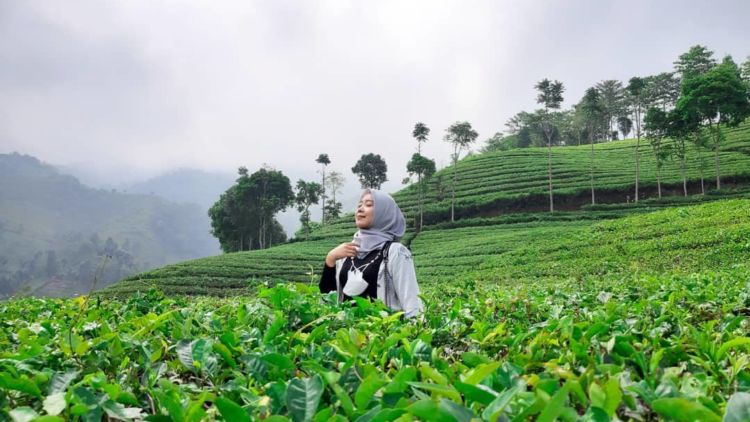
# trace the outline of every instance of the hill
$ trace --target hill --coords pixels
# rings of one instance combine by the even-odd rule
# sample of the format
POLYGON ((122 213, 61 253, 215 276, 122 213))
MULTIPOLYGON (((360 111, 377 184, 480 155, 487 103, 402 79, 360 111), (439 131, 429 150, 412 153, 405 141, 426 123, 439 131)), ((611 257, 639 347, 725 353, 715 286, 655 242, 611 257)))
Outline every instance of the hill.
MULTIPOLYGON (((456 218, 512 212, 548 211, 547 148, 525 148, 473 155, 461 160, 457 165, 458 179, 456 190, 456 218)), ((596 195, 598 203, 621 203, 634 200, 635 157, 636 139, 594 144, 594 166, 596 195)), ((574 210, 590 203, 589 167, 590 163, 590 145, 552 147, 553 186, 556 210, 574 210)), ((736 184, 745 185, 750 179, 750 121, 737 128, 725 130, 726 140, 720 148, 721 174, 725 187, 730 188, 736 184)), ((425 224, 450 219, 450 186, 453 170, 449 167, 437 173, 429 184, 425 214, 425 224)), ((688 151, 687 164, 688 193, 700 193, 700 169, 702 158, 706 190, 712 189, 715 171, 713 164, 713 152, 707 149, 688 151)), ((639 150, 641 159, 640 192, 642 198, 656 198, 656 160, 649 143, 642 138, 639 150)), ((681 195, 682 183, 678 161, 671 159, 664 163, 661 174, 664 195, 681 195)), ((393 195, 405 213, 414 215, 416 211, 417 189, 413 184, 393 195)))
MULTIPOLYGON (((666 196, 660 200, 650 196, 636 203, 625 201, 632 190, 635 140, 625 140, 595 145, 597 161, 598 197, 603 203, 589 204, 588 166, 589 146, 554 147, 552 152, 556 167, 555 187, 557 208, 565 210, 551 214, 537 211, 546 209, 546 150, 530 148, 470 156, 459 162, 458 207, 457 215, 462 218, 453 223, 444 221, 449 217, 449 203, 444 199, 438 202, 439 180, 447 181, 451 174, 451 168, 444 169, 434 178, 427 196, 427 224, 421 233, 407 232, 404 241, 410 243, 417 263, 420 279, 426 282, 442 282, 457 276, 497 279, 499 274, 514 274, 531 278, 544 274, 520 265, 503 268, 511 257, 534 256, 534 249, 514 249, 526 244, 531 248, 556 248, 595 252, 598 246, 581 243, 558 243, 555 238, 579 238, 593 229, 600 220, 611 220, 635 214, 630 221, 638 227, 640 215, 670 207, 695 204, 726 198, 748 198, 750 194, 746 183, 750 168, 750 123, 727 131, 721 154, 724 188, 720 193, 694 194, 700 190, 696 158, 713 154, 707 149, 691 157, 689 198, 680 195, 666 196)), ((190 261, 131 276, 105 291, 114 294, 125 294, 159 285, 166 291, 193 294, 234 294, 253 289, 257 282, 280 280, 310 282, 321 272, 322 256, 336 244, 349 240, 354 230, 351 216, 347 215, 337 222, 313 231, 309 237, 266 250, 232 254, 190 261)), ((647 143, 642 141, 642 191, 645 197, 652 193, 655 181, 654 160, 647 143)), ((663 168, 664 193, 678 193, 681 181, 677 164, 669 160, 663 168)), ((415 215, 415 188, 411 186, 393 195, 407 214, 415 215)), ((627 273, 630 269, 621 263, 614 267, 602 256, 590 260, 586 270, 610 269, 606 272, 627 273)), ((584 276, 585 272, 582 267, 578 273, 558 271, 559 278, 584 276)), ((557 256, 550 263, 567 268, 564 261, 571 257, 557 256)), ((711 186, 712 167, 705 168, 706 185, 711 186)), ((664 263, 655 264, 654 270, 669 269, 664 263)))
POLYGON ((100 278, 103 285, 116 281, 130 274, 171 263, 218 252, 217 242, 208 232, 205 213, 196 206, 176 204, 151 195, 136 195, 88 188, 73 177, 63 174, 33 157, 17 154, 2 154, 0 158, 0 260, 3 264, 0 273, 0 295, 10 293, 21 287, 26 291, 38 294, 69 294, 88 290, 104 255, 109 254, 112 258, 108 261, 100 278))

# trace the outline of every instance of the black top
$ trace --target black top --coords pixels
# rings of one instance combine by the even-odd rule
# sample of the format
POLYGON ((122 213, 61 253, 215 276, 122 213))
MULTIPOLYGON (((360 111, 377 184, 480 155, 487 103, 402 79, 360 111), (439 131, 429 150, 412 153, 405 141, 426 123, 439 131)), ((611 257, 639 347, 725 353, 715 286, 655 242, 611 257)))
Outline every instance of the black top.
MULTIPOLYGON (((346 284, 349 270, 352 266, 352 262, 358 269, 372 261, 364 270, 363 275, 363 279, 368 283, 368 287, 358 296, 362 297, 376 299, 377 297, 377 279, 380 265, 383 258, 381 249, 372 251, 362 259, 355 258, 346 258, 341 268, 339 278, 342 290, 346 284)), ((332 291, 336 291, 336 278, 335 267, 328 267, 325 263, 319 284, 320 292, 327 293, 332 291)), ((345 301, 351 298, 344 295, 345 301)))

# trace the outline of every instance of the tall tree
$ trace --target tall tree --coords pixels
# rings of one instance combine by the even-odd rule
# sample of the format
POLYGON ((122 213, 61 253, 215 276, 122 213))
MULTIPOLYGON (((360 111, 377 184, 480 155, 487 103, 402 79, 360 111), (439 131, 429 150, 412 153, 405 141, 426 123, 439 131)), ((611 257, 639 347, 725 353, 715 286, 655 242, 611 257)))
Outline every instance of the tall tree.
POLYGON ((588 88, 580 103, 579 107, 586 119, 590 145, 590 177, 591 203, 595 204, 594 169, 594 135, 597 125, 609 118, 599 90, 595 88, 588 88))
POLYGON ((412 136, 416 139, 417 143, 417 153, 421 155, 421 147, 422 143, 426 142, 430 132, 430 130, 423 122, 416 123, 412 133, 412 136))
POLYGON ((729 58, 705 73, 683 81, 682 94, 677 104, 677 110, 683 117, 690 120, 695 119, 708 129, 712 137, 716 169, 716 189, 720 191, 721 185, 720 160, 719 153, 721 141, 723 137, 722 126, 736 127, 750 115, 750 96, 748 92, 748 86, 740 79, 738 66, 729 58))
POLYGON ((296 191, 295 200, 298 212, 300 212, 300 220, 305 237, 306 239, 309 235, 310 227, 310 206, 319 202, 324 187, 320 184, 315 182, 306 182, 300 178, 296 185, 296 191))
POLYGON ((320 154, 316 160, 317 163, 321 164, 321 168, 320 172, 322 176, 322 180, 321 184, 323 188, 321 195, 321 205, 322 211, 321 220, 321 224, 325 224, 326 219, 325 216, 326 189, 326 171, 327 167, 331 162, 329 158, 328 154, 320 154))
POLYGON ((351 169, 353 173, 357 175, 362 188, 367 188, 380 189, 383 183, 387 181, 387 165, 384 159, 379 155, 370 153, 366 154, 363 154, 356 164, 351 169))
POLYGON ((407 164, 407 170, 410 176, 416 175, 418 178, 417 186, 418 194, 418 203, 419 219, 418 230, 421 230, 423 223, 423 208, 425 196, 426 195, 427 183, 436 170, 435 161, 416 153, 412 157, 407 164))
POLYGON ((642 96, 645 110, 652 107, 660 107, 664 112, 673 108, 680 94, 680 80, 676 77, 674 73, 666 72, 650 76, 643 78, 645 85, 642 96))
POLYGON ((616 80, 605 80, 596 84, 596 88, 599 93, 600 98, 599 102, 601 106, 603 117, 607 127, 606 136, 608 140, 612 140, 613 127, 613 123, 616 118, 624 113, 625 105, 625 91, 621 82, 616 80))
POLYGON ((556 80, 553 82, 546 78, 536 84, 535 88, 538 92, 537 99, 537 103, 544 105, 543 114, 544 116, 541 123, 543 132, 547 141, 548 151, 548 171, 549 199, 550 213, 554 212, 553 188, 552 175, 551 149, 554 130, 552 126, 552 116, 550 110, 556 110, 560 108, 563 98, 564 87, 562 82, 556 80))
POLYGON ((675 158, 679 160, 679 166, 683 184, 683 195, 687 197, 686 157, 689 140, 693 133, 697 131, 698 125, 695 120, 689 120, 689 117, 681 113, 676 109, 669 112, 666 117, 666 130, 667 134, 671 140, 667 150, 670 157, 675 158))
POLYGON ((640 158, 640 148, 642 116, 644 105, 644 97, 646 86, 646 81, 642 78, 638 77, 634 77, 629 80, 626 90, 628 97, 628 102, 633 114, 633 120, 635 128, 637 141, 635 151, 635 161, 636 165, 635 174, 635 202, 639 201, 640 158))
POLYGON ((444 137, 444 141, 451 143, 454 151, 451 157, 453 170, 453 176, 451 198, 451 221, 455 221, 455 193, 458 180, 458 175, 457 164, 462 150, 469 147, 469 145, 476 141, 478 134, 472 127, 468 121, 455 123, 446 129, 446 133, 444 137))
POLYGON ((332 195, 331 200, 326 205, 326 223, 331 222, 338 218, 339 218, 342 208, 342 204, 336 200, 336 196, 341 190, 345 182, 345 179, 341 173, 333 171, 328 174, 326 181, 326 190, 332 195))
POLYGON ((716 61, 713 57, 713 51, 708 50, 707 46, 695 45, 690 48, 687 52, 680 55, 677 61, 674 62, 675 69, 680 75, 683 81, 706 73, 715 66, 716 61))
POLYGON ((647 110, 644 120, 644 127, 647 138, 652 148, 656 163, 656 170, 658 198, 662 198, 661 183, 661 169, 666 157, 665 149, 663 144, 668 132, 668 119, 667 112, 659 108, 652 107, 647 110))

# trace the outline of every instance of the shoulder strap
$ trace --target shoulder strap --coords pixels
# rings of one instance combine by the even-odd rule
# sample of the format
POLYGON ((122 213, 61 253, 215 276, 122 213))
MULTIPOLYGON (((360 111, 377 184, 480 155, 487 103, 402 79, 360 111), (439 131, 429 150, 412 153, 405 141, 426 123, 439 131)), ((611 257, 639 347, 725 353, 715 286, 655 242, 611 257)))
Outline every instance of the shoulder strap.
POLYGON ((384 267, 385 277, 384 302, 389 307, 391 306, 390 301, 390 289, 391 291, 393 281, 388 266, 389 255, 389 251, 392 241, 387 241, 384 245, 381 253, 382 253, 384 267))

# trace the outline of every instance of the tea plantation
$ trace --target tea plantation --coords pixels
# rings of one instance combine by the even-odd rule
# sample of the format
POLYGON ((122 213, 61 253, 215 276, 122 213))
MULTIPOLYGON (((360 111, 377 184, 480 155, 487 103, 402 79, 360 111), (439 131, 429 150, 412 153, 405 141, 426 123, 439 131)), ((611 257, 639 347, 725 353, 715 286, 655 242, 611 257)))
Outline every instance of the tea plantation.
MULTIPOLYGON (((410 321, 388 311, 381 303, 358 299, 339 306, 332 295, 320 295, 316 285, 328 249, 352 237, 351 215, 312 233, 309 238, 263 250, 198 259, 140 274, 89 296, 72 299, 17 298, 0 304, 0 421, 117 420, 188 421, 210 420, 323 421, 529 421, 749 421, 750 413, 750 195, 743 184, 750 168, 748 125, 729 133, 722 152, 722 173, 730 183, 722 193, 584 206, 569 200, 570 209, 552 214, 522 209, 515 213, 482 211, 487 207, 544 194, 546 151, 530 149, 472 156, 460 162, 460 219, 452 223, 441 218, 445 205, 428 196, 432 222, 419 233, 408 232, 404 242, 411 245, 426 308, 423 315, 410 321)), ((598 175, 599 187, 621 196, 631 188, 633 141, 597 145, 598 175)), ((588 151, 583 147, 554 148, 557 195, 572 198, 588 190, 588 151)), ((644 185, 654 182, 647 144, 642 146, 644 185)), ((408 188, 394 196, 409 211, 414 204, 413 191, 408 188)), ((666 185, 681 182, 675 166, 670 162, 664 170, 666 185)), ((690 168, 693 193, 697 171, 690 168)), ((704 174, 710 185, 712 166, 704 174)))

